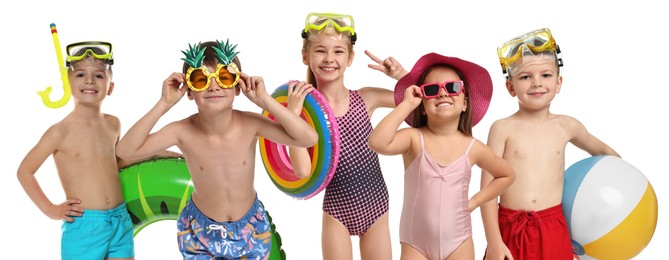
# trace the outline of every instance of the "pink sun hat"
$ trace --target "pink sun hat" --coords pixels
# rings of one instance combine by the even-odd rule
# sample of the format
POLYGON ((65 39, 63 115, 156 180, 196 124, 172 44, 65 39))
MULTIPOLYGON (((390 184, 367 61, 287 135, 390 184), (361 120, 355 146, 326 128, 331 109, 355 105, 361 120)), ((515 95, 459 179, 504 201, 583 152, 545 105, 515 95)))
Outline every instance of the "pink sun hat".
MULTIPOLYGON (((399 80, 395 86, 394 93, 395 104, 398 105, 403 101, 405 91, 409 86, 418 84, 419 79, 425 70, 435 65, 440 64, 450 65, 459 71, 463 77, 466 92, 469 93, 469 98, 471 103, 472 115, 472 126, 475 126, 484 116, 489 106, 493 91, 491 78, 489 72, 484 68, 474 63, 454 57, 443 56, 436 53, 428 53, 419 59, 409 73, 399 80)), ((413 125, 413 112, 404 121, 411 126, 413 125)))

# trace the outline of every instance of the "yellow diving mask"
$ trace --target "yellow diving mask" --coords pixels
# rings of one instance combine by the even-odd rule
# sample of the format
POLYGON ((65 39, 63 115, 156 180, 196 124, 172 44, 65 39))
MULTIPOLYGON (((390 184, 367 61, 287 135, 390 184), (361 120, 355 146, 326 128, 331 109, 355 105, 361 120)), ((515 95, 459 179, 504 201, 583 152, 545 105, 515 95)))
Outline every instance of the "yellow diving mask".
POLYGON ((336 30, 341 33, 348 32, 351 38, 351 41, 354 45, 357 38, 354 28, 354 22, 353 17, 349 15, 330 13, 308 13, 305 23, 305 26, 301 33, 303 39, 307 39, 309 30, 314 30, 319 31, 328 26, 332 26, 336 30))
POLYGON ((516 71, 520 67, 519 65, 523 63, 522 60, 527 57, 532 57, 536 60, 539 60, 547 62, 553 62, 557 59, 558 66, 563 66, 560 49, 548 28, 543 28, 541 29, 535 30, 514 38, 506 42, 497 48, 497 52, 504 75, 505 74, 516 71))
POLYGON ((66 66, 69 67, 72 61, 77 61, 82 60, 88 55, 101 60, 106 60, 109 65, 113 65, 113 60, 112 47, 111 43, 107 42, 95 41, 87 41, 83 42, 79 42, 67 45, 66 50, 67 58, 66 62, 66 66))
POLYGON ((236 86, 240 78, 241 73, 237 65, 233 61, 234 57, 240 52, 235 52, 236 45, 229 44, 229 41, 221 42, 217 40, 218 46, 213 47, 216 52, 219 63, 213 72, 210 72, 204 64, 204 55, 205 49, 200 47, 199 43, 195 45, 189 45, 189 49, 181 52, 187 57, 181 58, 191 67, 187 70, 186 77, 186 83, 191 90, 199 92, 208 89, 211 83, 211 77, 214 77, 220 88, 232 88, 236 86))

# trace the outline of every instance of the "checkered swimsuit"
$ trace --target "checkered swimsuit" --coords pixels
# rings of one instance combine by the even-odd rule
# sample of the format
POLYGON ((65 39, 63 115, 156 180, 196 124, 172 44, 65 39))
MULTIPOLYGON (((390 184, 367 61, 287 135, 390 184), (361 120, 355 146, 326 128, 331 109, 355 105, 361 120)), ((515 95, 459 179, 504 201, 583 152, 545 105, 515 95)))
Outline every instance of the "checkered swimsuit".
POLYGON ((323 206, 323 210, 343 224, 348 230, 351 235, 363 235, 376 220, 388 211, 389 197, 386 185, 380 168, 378 155, 369 148, 368 139, 372 129, 371 123, 364 102, 356 91, 350 91, 350 97, 349 111, 342 117, 336 118, 340 133, 340 157, 336 171, 325 191, 323 206))

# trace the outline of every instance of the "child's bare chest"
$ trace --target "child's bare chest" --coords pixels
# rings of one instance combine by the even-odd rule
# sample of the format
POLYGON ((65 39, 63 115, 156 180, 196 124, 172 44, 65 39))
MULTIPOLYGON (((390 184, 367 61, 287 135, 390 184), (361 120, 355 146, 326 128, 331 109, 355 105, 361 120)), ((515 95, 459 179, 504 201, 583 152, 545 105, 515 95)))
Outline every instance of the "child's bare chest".
POLYGON ((117 132, 105 125, 77 125, 70 128, 68 132, 60 146, 61 152, 66 152, 76 157, 84 155, 100 156, 101 155, 115 154, 115 148, 118 138, 117 132))
POLYGON ((506 142, 505 154, 511 153, 512 156, 525 158, 538 157, 550 158, 553 157, 562 157, 567 143, 569 142, 569 137, 566 132, 562 130, 559 126, 552 124, 546 124, 542 125, 526 125, 522 127, 514 129, 514 132, 510 134, 506 142))

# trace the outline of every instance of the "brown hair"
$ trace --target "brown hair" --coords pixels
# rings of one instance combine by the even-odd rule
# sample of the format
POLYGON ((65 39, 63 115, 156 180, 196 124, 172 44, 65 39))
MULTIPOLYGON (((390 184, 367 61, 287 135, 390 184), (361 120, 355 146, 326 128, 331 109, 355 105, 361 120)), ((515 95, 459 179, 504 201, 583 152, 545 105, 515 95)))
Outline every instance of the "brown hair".
MULTIPOLYGON (((470 91, 467 89, 468 85, 467 79, 463 75, 461 72, 454 67, 447 64, 436 64, 423 71, 416 85, 421 85, 425 83, 425 79, 430 72, 436 68, 448 68, 454 70, 459 77, 464 83, 465 89, 464 89, 466 104, 466 111, 461 112, 458 126, 458 130, 464 134, 468 136, 472 136, 472 125, 471 104, 469 96, 470 91)), ((427 125, 428 121, 428 117, 425 113, 423 101, 421 103, 418 107, 414 109, 413 114, 413 122, 412 126, 415 128, 419 128, 427 125)))

